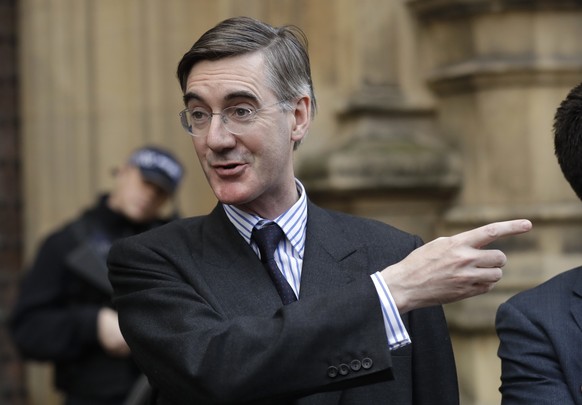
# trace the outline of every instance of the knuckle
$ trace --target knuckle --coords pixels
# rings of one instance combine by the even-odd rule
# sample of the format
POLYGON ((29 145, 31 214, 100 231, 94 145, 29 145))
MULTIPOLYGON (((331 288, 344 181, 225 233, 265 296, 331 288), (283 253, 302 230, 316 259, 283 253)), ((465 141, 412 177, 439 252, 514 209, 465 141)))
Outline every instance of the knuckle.
POLYGON ((480 251, 471 249, 456 249, 450 251, 454 261, 457 262, 459 267, 472 267, 475 262, 477 261, 480 251))
POLYGON ((500 233, 498 228, 495 223, 485 225, 483 229, 486 235, 490 238, 495 239, 499 237, 500 233))
POLYGON ((440 236, 442 237, 438 237, 431 242, 429 243, 436 245, 446 245, 450 244, 451 237, 444 237, 440 236))
POLYGON ((477 295, 479 295, 484 294, 489 292, 494 288, 495 284, 496 283, 481 283, 477 285, 477 295))

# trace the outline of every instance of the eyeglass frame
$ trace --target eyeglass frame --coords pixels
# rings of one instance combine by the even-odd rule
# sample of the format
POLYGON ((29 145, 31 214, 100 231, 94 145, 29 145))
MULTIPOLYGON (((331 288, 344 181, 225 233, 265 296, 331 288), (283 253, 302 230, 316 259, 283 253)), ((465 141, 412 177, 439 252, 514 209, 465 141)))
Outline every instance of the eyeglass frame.
MULTIPOLYGON (((230 133, 237 136, 244 136, 244 133, 235 133, 228 128, 228 123, 233 121, 224 112, 228 110, 245 109, 254 112, 248 121, 241 122, 237 123, 245 125, 253 123, 256 116, 261 111, 275 106, 290 101, 288 100, 281 100, 275 103, 256 109, 253 107, 242 107, 235 105, 226 107, 219 112, 212 112, 214 111, 205 112, 208 116, 203 129, 207 131, 209 130, 211 121, 214 116, 220 116, 220 120, 224 128, 230 133)), ((207 135, 209 133, 201 134, 193 134, 188 128, 192 127, 191 125, 187 126, 184 124, 189 122, 185 114, 193 110, 189 108, 186 108, 179 112, 180 120, 182 128, 191 136, 197 138, 201 138, 207 135)))

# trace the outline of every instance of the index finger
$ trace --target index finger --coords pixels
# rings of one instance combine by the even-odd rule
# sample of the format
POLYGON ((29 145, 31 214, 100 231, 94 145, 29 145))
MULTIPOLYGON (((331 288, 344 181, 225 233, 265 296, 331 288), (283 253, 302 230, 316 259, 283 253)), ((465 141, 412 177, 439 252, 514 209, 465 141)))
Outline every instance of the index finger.
POLYGON ((492 223, 467 231, 454 235, 453 238, 457 239, 464 243, 476 248, 480 248, 489 244, 501 237, 521 234, 530 231, 532 228, 532 222, 526 219, 518 219, 516 220, 512 220, 492 223))

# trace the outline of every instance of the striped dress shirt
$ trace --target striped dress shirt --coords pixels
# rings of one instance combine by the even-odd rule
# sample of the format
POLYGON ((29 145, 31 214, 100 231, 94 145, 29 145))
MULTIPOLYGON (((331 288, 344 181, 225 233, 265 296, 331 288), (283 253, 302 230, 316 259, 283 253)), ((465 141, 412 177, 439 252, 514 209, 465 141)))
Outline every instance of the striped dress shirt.
MULTIPOLYGON (((294 205, 274 220, 281 228, 285 235, 279 244, 275 252, 275 260, 279 268, 299 299, 300 299, 300 285, 306 234, 307 212, 307 198, 303 185, 296 179, 297 189, 300 197, 294 205)), ((378 272, 371 275, 372 280, 376 288, 380 301, 390 350, 407 345, 411 342, 390 292, 380 273, 378 272)), ((222 204, 227 216, 243 238, 250 244, 258 256, 260 256, 259 249, 251 238, 253 228, 258 225, 260 227, 266 222, 270 221, 253 214, 245 212, 231 205, 222 204)))

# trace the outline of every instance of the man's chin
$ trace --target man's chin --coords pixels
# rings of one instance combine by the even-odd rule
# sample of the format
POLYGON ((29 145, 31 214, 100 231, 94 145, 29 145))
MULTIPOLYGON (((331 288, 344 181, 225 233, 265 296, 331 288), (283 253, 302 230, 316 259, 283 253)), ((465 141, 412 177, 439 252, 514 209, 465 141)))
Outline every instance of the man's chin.
POLYGON ((213 191, 216 197, 220 202, 224 204, 237 206, 238 205, 243 205, 247 203, 252 199, 247 192, 236 184, 231 184, 229 185, 222 185, 219 187, 213 188, 213 191))
POLYGON ((149 212, 144 211, 140 210, 130 210, 132 211, 126 213, 126 217, 132 222, 137 223, 143 223, 148 222, 154 219, 154 216, 149 212))

